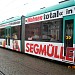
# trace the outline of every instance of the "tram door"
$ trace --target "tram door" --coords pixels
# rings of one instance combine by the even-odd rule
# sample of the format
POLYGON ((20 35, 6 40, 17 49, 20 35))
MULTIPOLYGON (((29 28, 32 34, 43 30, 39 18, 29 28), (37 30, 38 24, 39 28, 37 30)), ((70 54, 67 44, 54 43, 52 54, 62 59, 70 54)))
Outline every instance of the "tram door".
POLYGON ((6 29, 5 27, 5 33, 6 45, 7 48, 10 48, 10 44, 11 32, 11 27, 7 27, 6 29))
POLYGON ((73 30, 74 26, 73 28, 74 22, 74 20, 72 19, 67 20, 63 21, 65 22, 64 25, 65 23, 64 32, 64 55, 66 55, 66 48, 69 47, 73 47, 73 30))

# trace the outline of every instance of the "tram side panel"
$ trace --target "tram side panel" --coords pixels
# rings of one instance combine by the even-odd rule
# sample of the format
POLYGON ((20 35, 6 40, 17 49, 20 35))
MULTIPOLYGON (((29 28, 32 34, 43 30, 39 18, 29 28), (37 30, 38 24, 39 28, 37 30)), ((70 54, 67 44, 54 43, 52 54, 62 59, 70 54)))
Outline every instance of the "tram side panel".
POLYGON ((17 21, 13 21, 8 23, 3 24, 1 28, 0 26, 0 46, 6 48, 18 51, 22 52, 21 51, 21 20, 15 20, 17 21))
MULTIPOLYGON (((42 57, 55 60, 67 63, 74 64, 75 61, 72 54, 71 57, 69 51, 71 50, 66 50, 66 56, 65 53, 64 45, 63 38, 64 38, 63 33, 64 35, 63 30, 63 20, 62 18, 50 20, 41 22, 40 21, 38 22, 33 22, 36 20, 32 20, 33 18, 33 17, 31 17, 27 19, 26 18, 27 22, 30 22, 30 23, 27 23, 25 26, 25 53, 27 53, 33 55, 42 57)), ((35 19, 36 16, 34 16, 35 19)))
POLYGON ((52 20, 40 22, 30 23, 25 25, 25 36, 26 34, 25 39, 26 39, 25 42, 25 53, 27 53, 33 55, 42 57, 55 60, 62 61, 62 59, 60 59, 63 54, 63 52, 61 56, 61 47, 63 46, 62 39, 63 34, 62 31, 62 25, 63 27, 62 23, 62 19, 54 19, 56 20, 52 20))

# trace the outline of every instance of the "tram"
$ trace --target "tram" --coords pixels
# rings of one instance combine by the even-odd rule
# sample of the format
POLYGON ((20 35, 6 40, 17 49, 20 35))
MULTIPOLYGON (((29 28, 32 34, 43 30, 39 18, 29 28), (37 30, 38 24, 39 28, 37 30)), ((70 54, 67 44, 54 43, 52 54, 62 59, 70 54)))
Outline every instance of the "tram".
POLYGON ((75 29, 75 0, 68 0, 68 1, 60 3, 57 5, 50 7, 49 7, 42 9, 39 10, 28 14, 23 16, 11 18, 4 21, 0 23, 0 46, 6 48, 17 51, 33 55, 54 60, 67 63, 72 64, 74 64, 75 65, 75 34, 74 35, 75 29))

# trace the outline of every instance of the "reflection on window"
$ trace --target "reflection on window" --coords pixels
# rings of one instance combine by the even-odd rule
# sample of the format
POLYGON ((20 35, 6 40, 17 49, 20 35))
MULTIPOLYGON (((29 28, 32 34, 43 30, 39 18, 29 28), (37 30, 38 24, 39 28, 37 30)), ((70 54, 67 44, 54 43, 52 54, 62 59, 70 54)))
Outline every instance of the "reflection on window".
POLYGON ((63 27, 62 23, 62 19, 56 19, 54 20, 53 20, 41 22, 34 23, 28 24, 25 25, 25 40, 31 40, 44 41, 51 42, 49 41, 54 42, 62 42, 62 31, 63 33, 62 29, 63 30, 62 26, 63 27), (59 36, 60 34, 61 36, 59 36))
POLYGON ((0 38, 4 38, 5 37, 4 34, 4 29, 0 29, 0 38))
POLYGON ((14 28, 13 26, 11 30, 12 32, 12 39, 15 39, 20 40, 21 38, 21 34, 20 36, 21 32, 21 26, 14 26, 14 28))
POLYGON ((46 33, 48 30, 48 25, 44 25, 43 28, 43 29, 46 33))
POLYGON ((60 30, 61 22, 63 22, 59 19, 55 19, 57 20, 54 20, 43 22, 42 27, 42 40, 47 41, 54 41, 52 42, 56 41, 54 42, 59 41, 60 41, 59 34, 60 34, 60 30))
POLYGON ((28 40, 35 40, 39 41, 40 39, 41 33, 41 29, 40 25, 42 24, 38 23, 35 23, 33 24, 29 24, 25 25, 25 39, 28 40))
POLYGON ((66 25, 66 36, 72 36, 73 31, 72 33, 73 30, 72 29, 72 24, 70 23, 66 25))

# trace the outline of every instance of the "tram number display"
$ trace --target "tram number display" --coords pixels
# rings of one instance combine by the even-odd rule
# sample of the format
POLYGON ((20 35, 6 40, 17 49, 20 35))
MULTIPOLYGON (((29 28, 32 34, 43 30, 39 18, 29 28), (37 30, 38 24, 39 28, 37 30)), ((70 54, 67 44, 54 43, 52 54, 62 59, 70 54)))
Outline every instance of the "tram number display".
POLYGON ((66 36, 66 39, 71 39, 71 36, 66 36))

